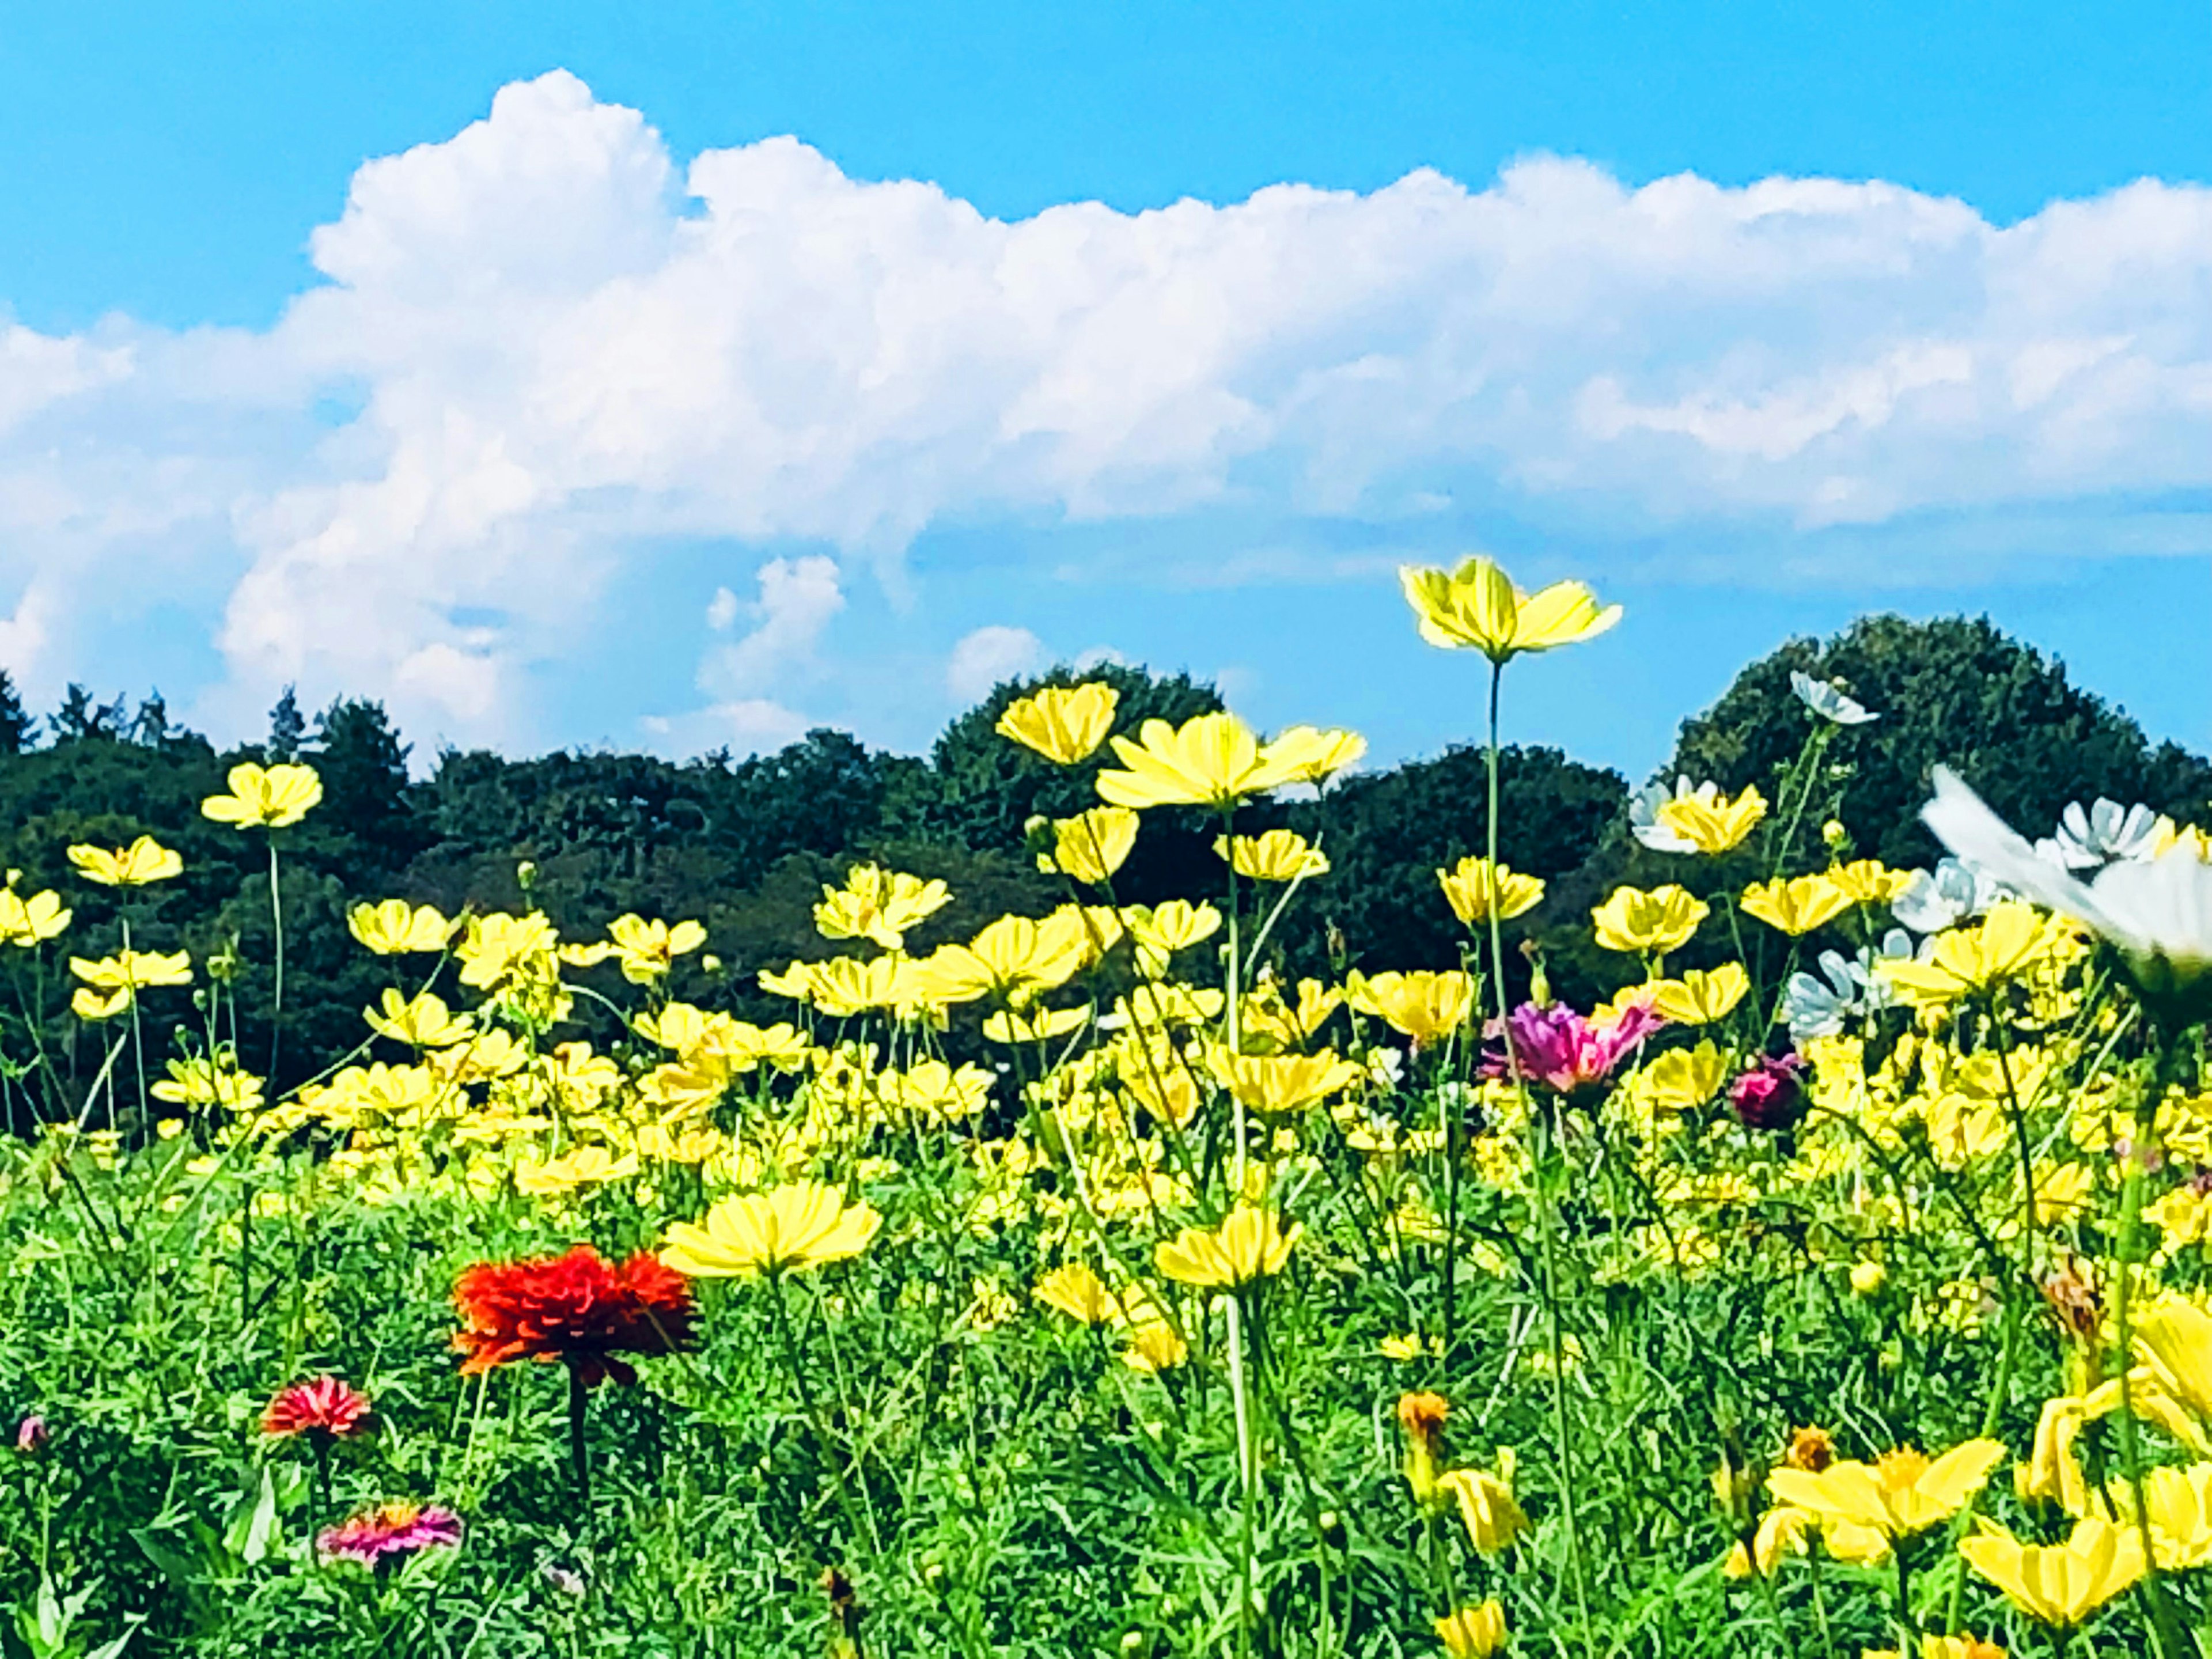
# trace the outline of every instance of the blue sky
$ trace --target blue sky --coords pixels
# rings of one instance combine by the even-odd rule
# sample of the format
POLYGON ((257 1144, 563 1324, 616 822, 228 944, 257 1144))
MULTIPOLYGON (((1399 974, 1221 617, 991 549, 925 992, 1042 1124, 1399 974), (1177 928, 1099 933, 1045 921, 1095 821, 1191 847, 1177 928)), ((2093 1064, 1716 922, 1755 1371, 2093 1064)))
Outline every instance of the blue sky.
POLYGON ((913 748, 993 672, 1093 650, 1217 676, 1255 720, 1354 723, 1396 756, 1465 736, 1473 673, 1413 642, 1390 570, 1484 547, 1532 580, 1579 574, 1630 606, 1614 636, 1528 672, 1516 730, 1640 773, 1745 659, 1867 609, 1987 610, 2167 736, 2212 744, 2204 661, 2212 586, 2212 15, 2196 3, 2129 7, 2124 27, 2074 5, 822 6, 299 5, 15 7, 0 52, 0 660, 42 702, 68 679, 165 695, 216 732, 251 731, 278 685, 386 696, 420 742, 750 747, 821 720, 913 748))

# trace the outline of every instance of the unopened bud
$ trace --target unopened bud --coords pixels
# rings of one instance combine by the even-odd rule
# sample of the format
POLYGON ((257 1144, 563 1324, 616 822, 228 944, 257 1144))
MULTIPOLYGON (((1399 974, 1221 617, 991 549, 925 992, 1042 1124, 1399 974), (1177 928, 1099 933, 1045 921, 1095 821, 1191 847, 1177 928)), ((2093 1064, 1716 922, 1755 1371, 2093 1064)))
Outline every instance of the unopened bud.
POLYGON ((1863 1260, 1854 1264, 1850 1273, 1850 1283, 1854 1292, 1863 1297, 1871 1297, 1880 1293, 1887 1285, 1887 1270, 1881 1262, 1874 1260, 1863 1260))

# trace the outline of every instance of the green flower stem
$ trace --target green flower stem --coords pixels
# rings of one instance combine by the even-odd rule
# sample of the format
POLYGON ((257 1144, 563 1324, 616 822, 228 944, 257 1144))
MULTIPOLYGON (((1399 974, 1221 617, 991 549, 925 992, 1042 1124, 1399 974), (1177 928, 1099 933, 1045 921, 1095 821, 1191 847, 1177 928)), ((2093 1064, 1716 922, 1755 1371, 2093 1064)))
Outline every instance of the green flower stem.
POLYGON ((273 939, 273 968, 270 1046, 268 1069, 268 1087, 272 1094, 277 1086, 277 1070, 281 1050, 281 1024, 283 1000, 285 958, 285 938, 281 896, 279 860, 274 829, 269 831, 269 872, 273 939))
POLYGON ((592 1515, 592 1494, 586 1433, 588 1389, 580 1367, 572 1360, 568 1366, 567 1416, 569 1456, 585 1527, 588 1531, 592 1515))

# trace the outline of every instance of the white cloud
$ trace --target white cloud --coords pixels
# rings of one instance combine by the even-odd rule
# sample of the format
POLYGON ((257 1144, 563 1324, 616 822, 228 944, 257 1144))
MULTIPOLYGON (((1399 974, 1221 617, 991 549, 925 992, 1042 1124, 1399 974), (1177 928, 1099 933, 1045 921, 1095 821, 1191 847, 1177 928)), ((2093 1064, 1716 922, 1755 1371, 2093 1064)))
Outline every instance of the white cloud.
POLYGON ((1044 647, 1036 635, 1025 629, 994 623, 976 629, 958 641, 948 658, 945 678, 946 692, 956 704, 969 705, 980 701, 998 684, 1009 678, 1034 671, 1043 661, 1044 647))
MULTIPOLYGON (((1686 174, 1632 189, 1583 162, 1531 159, 1478 191, 1425 171, 1366 195, 1285 185, 1220 208, 1191 201, 1135 216, 1078 203, 1004 223, 924 183, 855 181, 793 138, 701 153, 682 169, 644 118, 557 73, 501 89, 486 121, 358 170, 343 216, 311 241, 325 284, 300 296, 273 330, 165 333, 117 319, 66 338, 0 327, 0 606, 15 605, 0 646, 43 690, 74 672, 125 581, 138 605, 216 604, 228 679, 202 707, 257 714, 279 685, 386 695, 403 722, 474 741, 532 738, 527 673, 571 657, 603 624, 602 601, 666 538, 799 542, 824 550, 764 563, 749 634, 700 647, 699 686, 735 729, 773 728, 846 599, 837 560, 890 573, 918 530, 943 519, 1161 516, 1198 506, 1413 524, 1459 498, 1506 499, 1517 514, 1640 532, 1679 523, 1881 524, 1906 514, 2204 489, 2212 477, 2212 189, 2146 181, 1997 228, 1966 205, 1885 184, 1780 179, 1728 189, 1686 174)), ((741 620, 737 597, 719 593, 706 619, 717 634, 741 620)))
POLYGON ((726 632, 732 626, 739 613, 739 602, 732 590, 725 586, 717 587, 705 612, 705 619, 709 629, 717 632, 726 632))

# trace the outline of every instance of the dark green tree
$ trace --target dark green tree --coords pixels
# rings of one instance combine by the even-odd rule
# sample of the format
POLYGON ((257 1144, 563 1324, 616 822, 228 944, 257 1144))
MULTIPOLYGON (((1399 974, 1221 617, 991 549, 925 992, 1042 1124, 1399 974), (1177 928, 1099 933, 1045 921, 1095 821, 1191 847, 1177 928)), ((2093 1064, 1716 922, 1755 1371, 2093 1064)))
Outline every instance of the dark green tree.
POLYGON ((27 713, 9 673, 0 668, 0 756, 21 754, 35 742, 38 721, 27 713))
POLYGON ((268 764, 293 763, 298 759, 307 735, 307 720, 298 703, 294 685, 288 684, 270 714, 270 732, 264 748, 268 764))

